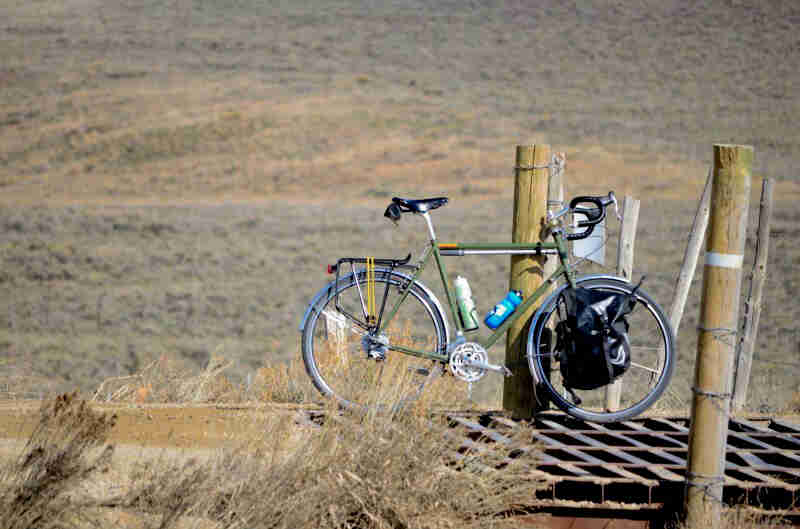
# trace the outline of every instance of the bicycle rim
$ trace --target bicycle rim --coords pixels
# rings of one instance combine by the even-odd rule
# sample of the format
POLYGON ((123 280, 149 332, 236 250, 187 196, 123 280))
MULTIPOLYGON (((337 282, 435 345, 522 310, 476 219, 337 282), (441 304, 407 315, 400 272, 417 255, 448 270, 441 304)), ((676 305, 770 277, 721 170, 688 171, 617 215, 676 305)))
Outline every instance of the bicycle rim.
MULTIPOLYGON (((423 290, 411 284, 409 294, 381 335, 388 345, 385 351, 370 354, 364 344, 367 331, 363 325, 366 319, 362 302, 366 279, 364 274, 359 274, 360 293, 353 278, 340 282, 338 289, 338 311, 333 293, 320 300, 304 332, 303 341, 303 357, 307 371, 317 389, 324 395, 333 397, 347 408, 398 408, 416 399, 442 371, 438 362, 407 355, 391 349, 392 345, 433 352, 443 352, 446 342, 443 318, 434 304, 423 290)), ((379 270, 375 279, 375 291, 380 303, 386 292, 386 311, 393 307, 407 284, 406 280, 379 270)))
MULTIPOLYGON (((561 373, 555 334, 551 331, 557 323, 566 317, 562 299, 559 295, 545 307, 533 333, 534 347, 529 360, 534 375, 555 405, 575 417, 596 422, 611 422, 629 419, 641 413, 651 406, 665 390, 672 376, 676 360, 672 331, 662 309, 641 288, 636 292, 637 303, 632 313, 626 316, 629 325, 628 336, 630 344, 631 366, 615 383, 618 387, 619 405, 608 408, 607 392, 609 385, 592 390, 569 390, 565 387, 561 373)), ((630 293, 633 287, 627 282, 609 279, 596 279, 579 283, 580 287, 617 293, 630 293)))

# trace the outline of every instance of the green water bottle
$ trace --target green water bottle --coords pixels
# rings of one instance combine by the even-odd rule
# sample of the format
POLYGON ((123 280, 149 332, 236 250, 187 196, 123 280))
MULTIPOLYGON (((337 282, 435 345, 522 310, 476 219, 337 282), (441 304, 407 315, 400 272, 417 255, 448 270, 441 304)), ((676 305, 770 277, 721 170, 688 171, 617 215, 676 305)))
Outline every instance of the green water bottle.
POLYGON ((467 279, 458 275, 454 282, 455 293, 459 315, 461 319, 462 325, 464 331, 473 331, 478 329, 479 325, 474 302, 473 303, 471 290, 469 285, 467 279))

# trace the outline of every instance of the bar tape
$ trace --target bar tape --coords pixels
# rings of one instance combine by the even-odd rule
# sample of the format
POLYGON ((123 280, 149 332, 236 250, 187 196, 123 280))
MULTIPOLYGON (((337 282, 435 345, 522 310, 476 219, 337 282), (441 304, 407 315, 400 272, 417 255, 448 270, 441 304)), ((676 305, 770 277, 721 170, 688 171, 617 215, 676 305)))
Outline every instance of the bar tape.
POLYGON ((718 253, 716 252, 706 252, 705 259, 705 265, 712 266, 737 269, 742 268, 743 260, 744 255, 718 253))

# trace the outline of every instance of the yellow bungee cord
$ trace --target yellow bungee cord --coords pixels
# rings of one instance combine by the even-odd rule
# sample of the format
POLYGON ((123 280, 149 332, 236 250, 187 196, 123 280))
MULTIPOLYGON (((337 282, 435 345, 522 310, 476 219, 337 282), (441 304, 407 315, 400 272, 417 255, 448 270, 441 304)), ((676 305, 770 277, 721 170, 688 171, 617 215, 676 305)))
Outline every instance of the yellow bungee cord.
POLYGON ((377 319, 377 315, 375 293, 375 264, 374 257, 366 257, 366 287, 367 323, 370 325, 374 325, 377 319))

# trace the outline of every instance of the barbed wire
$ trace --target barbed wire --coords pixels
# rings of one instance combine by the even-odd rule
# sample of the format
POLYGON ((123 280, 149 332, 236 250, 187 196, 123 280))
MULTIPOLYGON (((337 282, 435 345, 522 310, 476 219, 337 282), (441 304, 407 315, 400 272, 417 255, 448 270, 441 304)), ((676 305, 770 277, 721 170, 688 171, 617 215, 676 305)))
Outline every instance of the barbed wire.
POLYGON ((723 486, 725 480, 724 475, 711 476, 687 471, 685 485, 700 489, 706 498, 721 505, 725 505, 725 504, 721 496, 717 495, 715 489, 723 486), (704 482, 696 481, 696 479, 701 479, 706 481, 704 482))
POLYGON ((713 339, 714 339, 729 347, 734 348, 736 344, 735 339, 738 334, 737 330, 723 327, 709 328, 702 325, 698 325, 697 330, 711 333, 713 339))

